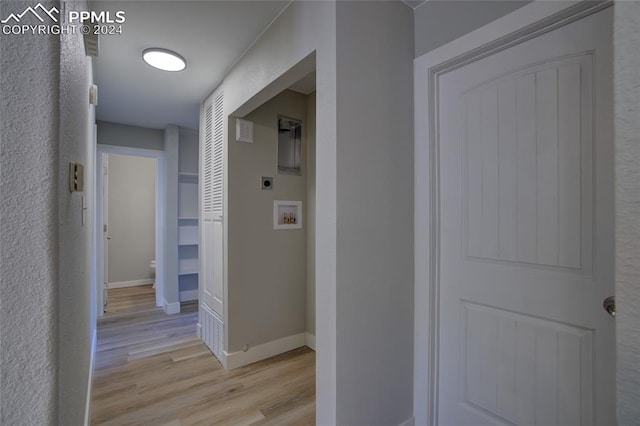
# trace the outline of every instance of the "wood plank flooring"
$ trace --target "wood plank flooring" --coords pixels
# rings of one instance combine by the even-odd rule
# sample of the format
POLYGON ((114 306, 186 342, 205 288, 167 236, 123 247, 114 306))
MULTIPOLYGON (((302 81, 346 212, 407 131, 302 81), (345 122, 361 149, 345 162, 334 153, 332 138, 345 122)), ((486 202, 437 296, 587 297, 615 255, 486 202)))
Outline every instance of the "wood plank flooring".
POLYGON ((155 308, 154 291, 150 285, 109 290, 109 305, 107 313, 98 321, 98 336, 92 394, 91 425, 152 425, 156 426, 221 425, 315 425, 315 353, 307 348, 301 348, 236 370, 226 371, 196 336, 197 306, 195 302, 181 304, 181 314, 168 316, 159 308, 155 308))

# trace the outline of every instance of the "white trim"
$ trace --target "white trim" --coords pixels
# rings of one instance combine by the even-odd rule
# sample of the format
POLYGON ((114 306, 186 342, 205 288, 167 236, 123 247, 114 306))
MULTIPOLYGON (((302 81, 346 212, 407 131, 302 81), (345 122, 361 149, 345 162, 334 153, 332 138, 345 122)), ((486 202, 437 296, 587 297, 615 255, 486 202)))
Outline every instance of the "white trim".
POLYGON ((179 294, 179 298, 180 302, 184 302, 198 300, 198 289, 193 289, 195 290, 191 290, 181 291, 179 294))
MULTIPOLYGON (((110 145, 97 144, 96 155, 96 175, 94 192, 96 196, 94 197, 95 225, 95 237, 94 242, 96 254, 95 258, 96 280, 96 291, 97 317, 103 317, 104 249, 102 234, 103 230, 102 194, 103 174, 103 154, 113 154, 154 158, 156 162, 155 188, 156 186, 155 209, 156 222, 155 231, 155 259, 157 265, 163 265, 164 253, 165 249, 164 244, 165 237, 163 232, 166 228, 165 223, 163 203, 164 203, 164 152, 159 150, 144 149, 110 145)), ((155 285, 156 295, 156 306, 163 306, 162 301, 164 274, 162 267, 156 267, 155 285)))
POLYGON ((228 365, 228 358, 227 353, 223 350, 222 350, 219 357, 217 356, 216 356, 219 362, 221 363, 225 370, 230 370, 229 366, 228 365))
POLYGON ((611 5, 610 1, 602 2, 570 1, 555 2, 538 0, 459 38, 414 60, 414 112, 415 134, 414 157, 414 274, 415 278, 414 301, 414 408, 415 424, 434 426, 437 422, 438 345, 439 319, 438 293, 439 279, 439 193, 436 127, 430 124, 435 121, 437 89, 437 80, 440 75, 464 65, 469 61, 484 57, 581 18, 611 5))
POLYGON ((108 282, 107 287, 108 289, 119 288, 132 287, 152 284, 154 283, 154 279, 141 279, 139 280, 126 281, 109 283, 108 282))
POLYGON ((316 339, 315 334, 312 334, 306 331, 305 336, 305 345, 314 351, 316 351, 316 339))
POLYGON ((180 313, 180 302, 178 302, 168 303, 164 298, 163 300, 163 310, 164 310, 166 314, 171 315, 180 313))
POLYGON ((306 345, 306 332, 293 335, 268 342, 254 347, 250 347, 246 352, 240 351, 228 353, 224 350, 224 355, 226 359, 226 363, 225 367, 230 370, 269 358, 306 345))
POLYGON ((419 57, 414 60, 415 66, 427 66, 431 68, 468 53, 491 43, 502 37, 510 35, 529 26, 553 17, 571 7, 584 2, 580 1, 555 1, 537 0, 523 7, 490 23, 419 57))
POLYGON ((400 424, 397 426, 415 426, 415 419, 413 416, 411 417, 400 424))
POLYGON ((199 321, 196 325, 196 327, 197 337, 202 340, 202 326, 200 322, 199 321))
POLYGON ((97 329, 93 329, 93 334, 91 339, 90 362, 89 373, 88 378, 86 399, 85 406, 84 426, 89 426, 90 422, 91 405, 92 391, 92 385, 95 362, 95 355, 97 343, 97 329))

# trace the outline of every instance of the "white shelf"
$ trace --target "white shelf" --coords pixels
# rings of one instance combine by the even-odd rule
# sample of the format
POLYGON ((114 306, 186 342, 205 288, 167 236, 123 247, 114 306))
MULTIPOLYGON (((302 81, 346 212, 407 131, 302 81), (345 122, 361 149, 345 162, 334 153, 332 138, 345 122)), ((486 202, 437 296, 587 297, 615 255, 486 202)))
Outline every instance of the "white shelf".
POLYGON ((198 245, 199 243, 198 227, 196 222, 196 224, 180 224, 178 228, 178 244, 182 246, 183 245, 198 245))
POLYGON ((178 207, 179 217, 183 218, 197 218, 198 214, 198 186, 197 181, 180 181, 178 185, 178 207))
POLYGON ((189 178, 189 177, 197 179, 199 175, 197 174, 199 173, 185 172, 180 172, 178 173, 179 177, 189 178))
POLYGON ((198 258, 183 258, 179 260, 179 275, 184 275, 197 274, 199 269, 198 258))

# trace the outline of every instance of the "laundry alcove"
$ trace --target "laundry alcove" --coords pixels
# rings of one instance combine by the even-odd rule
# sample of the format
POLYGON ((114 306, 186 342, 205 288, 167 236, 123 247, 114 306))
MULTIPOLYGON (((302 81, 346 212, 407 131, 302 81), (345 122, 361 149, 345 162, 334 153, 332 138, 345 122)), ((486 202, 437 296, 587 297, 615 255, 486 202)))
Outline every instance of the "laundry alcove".
POLYGON ((203 340, 227 369, 235 368, 303 346, 315 347, 315 73, 311 72, 294 84, 240 117, 225 111, 223 90, 215 91, 202 105, 201 166, 202 185, 200 199, 202 223, 201 240, 201 303, 199 329, 203 340), (297 170, 278 168, 279 149, 278 138, 282 117, 298 125, 297 170), (236 137, 236 118, 241 118, 253 124, 253 143, 236 137), (287 210, 287 226, 276 227, 277 203, 284 200, 287 207, 295 206, 295 215, 287 210), (265 189, 263 184, 265 177, 271 182, 265 189))

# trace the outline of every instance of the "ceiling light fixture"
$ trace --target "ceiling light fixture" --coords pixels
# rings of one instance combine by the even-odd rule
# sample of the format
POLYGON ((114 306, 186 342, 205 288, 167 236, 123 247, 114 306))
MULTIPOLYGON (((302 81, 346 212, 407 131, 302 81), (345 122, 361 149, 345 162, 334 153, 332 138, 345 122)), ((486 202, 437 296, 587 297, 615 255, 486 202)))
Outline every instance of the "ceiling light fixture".
POLYGON ((159 48, 148 48, 143 51, 142 56, 144 61, 151 66, 161 70, 173 72, 181 71, 186 68, 186 60, 178 54, 170 50, 159 48))

